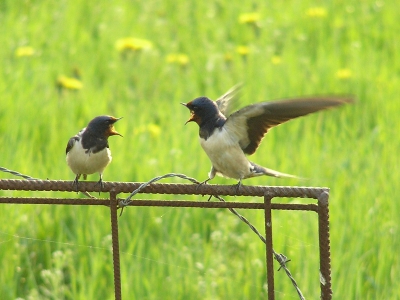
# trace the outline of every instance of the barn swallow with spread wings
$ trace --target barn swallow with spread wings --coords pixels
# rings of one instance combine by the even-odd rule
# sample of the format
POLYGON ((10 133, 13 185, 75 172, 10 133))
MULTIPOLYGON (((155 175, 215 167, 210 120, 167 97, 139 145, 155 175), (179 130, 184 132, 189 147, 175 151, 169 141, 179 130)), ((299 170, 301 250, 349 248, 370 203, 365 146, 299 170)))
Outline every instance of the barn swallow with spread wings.
POLYGON ((237 179, 238 183, 236 188, 237 192, 243 179, 264 175, 276 177, 297 177, 260 166, 248 160, 246 156, 255 153, 264 136, 271 128, 295 118, 326 109, 352 102, 351 97, 329 96, 314 96, 258 103, 244 107, 228 116, 226 116, 230 101, 237 92, 237 87, 234 87, 216 101, 213 101, 206 97, 199 97, 187 103, 180 103, 190 109, 191 115, 186 123, 194 121, 199 125, 199 137, 201 145, 211 161, 212 167, 207 180, 201 183, 206 183, 217 175, 237 179))

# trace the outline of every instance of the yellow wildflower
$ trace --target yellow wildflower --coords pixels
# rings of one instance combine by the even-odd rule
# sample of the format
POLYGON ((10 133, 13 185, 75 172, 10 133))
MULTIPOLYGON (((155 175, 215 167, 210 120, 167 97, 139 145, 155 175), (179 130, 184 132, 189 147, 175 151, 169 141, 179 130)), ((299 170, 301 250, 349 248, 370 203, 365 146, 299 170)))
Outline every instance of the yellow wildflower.
POLYGON ((231 52, 228 52, 224 54, 224 60, 227 62, 229 62, 233 60, 233 56, 231 52))
POLYGON ((150 134, 153 137, 151 138, 156 138, 160 135, 161 131, 161 130, 160 126, 157 125, 152 123, 147 126, 147 130, 150 134))
POLYGON ((239 23, 242 24, 256 24, 258 20, 259 21, 261 17, 259 13, 255 12, 251 12, 253 13, 244 13, 239 16, 239 23))
POLYGON ((250 48, 246 46, 238 46, 236 49, 237 53, 238 53, 243 56, 247 56, 250 52, 250 48))
POLYGON ((350 69, 344 68, 346 69, 339 69, 336 73, 336 77, 339 79, 348 79, 352 77, 352 71, 350 69))
POLYGON ((281 64, 282 60, 280 56, 275 55, 271 57, 271 60, 272 64, 276 65, 281 64))
POLYGON ((73 77, 69 77, 62 75, 57 78, 57 85, 59 88, 63 88, 73 90, 79 90, 83 88, 83 86, 82 82, 78 79, 73 77))
POLYGON ((146 49, 151 49, 153 46, 152 42, 148 40, 130 37, 126 38, 124 38, 117 40, 116 45, 116 49, 121 52, 129 50, 132 51, 138 51, 146 49))
POLYGON ((29 46, 21 46, 23 47, 18 47, 15 51, 15 56, 17 57, 21 57, 32 56, 36 53, 35 52, 34 48, 33 48, 29 46))
POLYGON ((176 54, 171 54, 167 55, 166 60, 169 63, 177 63, 178 65, 185 66, 189 63, 189 58, 186 54, 178 53, 174 53, 176 54))
POLYGON ((311 8, 310 8, 306 11, 306 15, 311 18, 323 18, 327 16, 327 10, 325 8, 321 7, 313 7, 311 8))

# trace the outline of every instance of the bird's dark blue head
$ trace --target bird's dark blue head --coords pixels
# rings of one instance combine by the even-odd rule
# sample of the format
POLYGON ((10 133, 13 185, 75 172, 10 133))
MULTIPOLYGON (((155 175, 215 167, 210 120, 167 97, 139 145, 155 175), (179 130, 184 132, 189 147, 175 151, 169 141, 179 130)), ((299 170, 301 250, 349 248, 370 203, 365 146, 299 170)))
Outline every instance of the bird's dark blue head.
POLYGON ((205 123, 210 120, 216 120, 221 118, 221 114, 216 103, 208 98, 206 97, 199 97, 187 103, 180 103, 185 106, 190 110, 191 114, 190 118, 185 124, 192 121, 196 122, 200 127, 205 123))
POLYGON ((103 136, 107 138, 112 135, 118 135, 123 136, 115 130, 114 125, 117 121, 121 119, 122 118, 116 118, 112 116, 99 116, 90 121, 86 129, 93 133, 97 134, 100 136, 105 135, 103 136))

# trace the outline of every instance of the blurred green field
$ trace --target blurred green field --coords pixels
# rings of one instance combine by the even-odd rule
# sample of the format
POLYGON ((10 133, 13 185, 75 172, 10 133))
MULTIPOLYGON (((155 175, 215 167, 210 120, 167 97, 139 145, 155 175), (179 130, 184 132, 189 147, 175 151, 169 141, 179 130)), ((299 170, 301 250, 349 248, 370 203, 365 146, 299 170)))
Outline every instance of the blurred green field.
MULTIPOLYGON (((109 138, 114 160, 104 173, 105 181, 147 181, 156 176, 175 171, 204 181, 211 164, 199 145, 197 124, 184 125, 190 114, 180 104, 202 95, 215 99, 236 83, 243 82, 240 105, 281 98, 314 94, 354 94, 356 104, 289 122, 271 131, 251 160, 270 168, 304 177, 306 181, 264 177, 245 180, 244 185, 326 186, 330 188, 332 275, 334 299, 400 299, 400 264, 398 252, 400 248, 399 159, 399 96, 400 77, 398 4, 394 1, 293 1, 262 3, 235 1, 96 1, 23 1, 1 0, 0 5, 0 166, 38 178, 72 180, 74 176, 65 163, 65 148, 68 140, 97 115, 108 114, 123 118, 115 127, 124 137, 109 138), (78 75, 82 87, 68 88, 61 76, 78 75), (152 44, 145 44, 125 38, 145 39, 152 44)), ((226 210, 155 208, 128 208, 119 220, 120 235, 122 294, 124 299, 266 299, 264 246, 250 230, 226 210)), ((92 207, 2 205, 0 212, 0 283, 0 299, 114 299, 109 212, 108 208, 92 207)), ((310 213, 274 212, 274 249, 291 258, 290 269, 306 299, 318 299, 319 291, 317 216, 310 213)), ((284 272, 278 272, 275 283, 277 299, 299 299, 284 272)), ((263 212, 241 211, 258 228, 263 232, 263 212)), ((0 196, 37 196, 36 193, 1 191, 0 196)), ((217 178, 211 183, 234 184, 234 180, 217 178)), ((227 201, 263 201, 259 199, 227 198, 227 201)), ((0 173, 0 178, 17 178, 7 173, 0 173)), ((88 180, 98 181, 97 175, 91 175, 88 180)), ((183 182, 177 178, 163 182, 183 182)), ((81 197, 66 192, 65 197, 81 197)), ((205 200, 197 196, 184 199, 205 200)))

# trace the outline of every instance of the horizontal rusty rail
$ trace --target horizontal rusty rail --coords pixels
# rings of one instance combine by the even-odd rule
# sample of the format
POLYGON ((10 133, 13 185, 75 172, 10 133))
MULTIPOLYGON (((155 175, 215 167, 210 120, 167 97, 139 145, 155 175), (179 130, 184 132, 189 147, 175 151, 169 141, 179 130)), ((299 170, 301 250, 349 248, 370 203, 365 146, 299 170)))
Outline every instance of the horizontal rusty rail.
MULTIPOLYGON (((143 189, 140 193, 157 194, 169 194, 190 195, 194 194, 201 195, 240 196, 249 196, 264 197, 265 193, 272 197, 294 197, 318 199, 321 193, 326 192, 330 192, 328 188, 295 187, 273 186, 250 186, 242 185, 237 193, 236 190, 236 185, 213 185, 205 184, 200 186, 196 184, 173 184, 153 183, 143 189)), ((71 181, 41 180, 6 180, 0 180, 0 190, 44 191, 54 191, 77 192, 71 181)), ((138 188, 143 183, 133 182, 104 182, 103 192, 130 193, 138 188)), ((97 182, 85 182, 79 182, 79 191, 84 192, 99 192, 99 187, 95 186, 97 182)))
MULTIPOLYGON (((174 207, 201 208, 231 208, 254 209, 262 210, 265 209, 264 203, 257 203, 251 202, 247 203, 241 202, 218 202, 210 201, 168 200, 149 200, 142 199, 138 200, 134 200, 127 206, 174 207)), ((56 198, 45 198, 17 197, 19 198, 11 197, 0 197, 0 203, 7 204, 40 204, 77 205, 97 205, 110 206, 110 199, 94 199, 80 198, 82 199, 64 198, 60 199, 56 198)), ((290 204, 272 203, 271 208, 278 210, 290 210, 313 211, 318 212, 318 205, 314 204, 290 204)))

